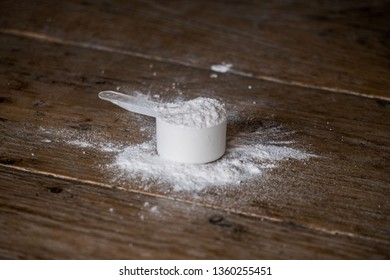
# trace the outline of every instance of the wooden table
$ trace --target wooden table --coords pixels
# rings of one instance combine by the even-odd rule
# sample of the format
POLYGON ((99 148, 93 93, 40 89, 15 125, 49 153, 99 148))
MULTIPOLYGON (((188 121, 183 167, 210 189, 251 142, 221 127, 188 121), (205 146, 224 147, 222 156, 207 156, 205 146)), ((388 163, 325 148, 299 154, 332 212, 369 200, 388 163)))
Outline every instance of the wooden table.
POLYGON ((128 1, 80 0, 58 1, 43 0, 3 1, 0 7, 0 258, 9 259, 317 259, 388 259, 390 255, 390 31, 390 1, 128 1), (144 142, 152 134, 143 128, 154 126, 153 120, 129 113, 97 98, 98 91, 118 88, 127 93, 136 91, 159 95, 161 101, 171 101, 181 96, 184 100, 204 96, 222 99, 236 116, 228 126, 228 138, 233 139, 238 132, 278 128, 276 136, 298 149, 306 150, 316 156, 306 160, 285 160, 259 179, 244 181, 238 186, 210 187, 198 193, 171 190, 170 186, 137 179, 115 180, 105 167, 115 159, 116 151, 106 152, 93 146, 71 145, 80 139, 131 145, 144 142), (223 62, 232 63, 231 72, 213 73, 209 67, 223 62))

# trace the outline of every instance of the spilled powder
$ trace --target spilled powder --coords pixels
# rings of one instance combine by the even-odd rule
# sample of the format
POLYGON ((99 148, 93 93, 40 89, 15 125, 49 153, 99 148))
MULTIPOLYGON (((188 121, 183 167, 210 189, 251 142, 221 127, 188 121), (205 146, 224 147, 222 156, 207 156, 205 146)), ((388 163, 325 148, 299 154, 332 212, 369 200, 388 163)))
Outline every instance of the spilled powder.
POLYGON ((106 135, 90 131, 79 131, 68 129, 56 129, 40 127, 37 134, 42 134, 43 137, 50 137, 51 139, 46 138, 41 141, 47 143, 64 143, 71 146, 75 146, 81 148, 96 150, 103 152, 117 153, 123 150, 125 146, 123 143, 116 142, 108 140, 108 136, 106 135))
POLYGON ((233 64, 227 63, 223 63, 221 64, 213 65, 211 66, 211 70, 215 71, 216 72, 225 73, 229 71, 233 66, 233 64))
POLYGON ((265 170, 269 169, 276 168, 281 161, 288 159, 293 159, 302 160, 310 157, 311 155, 293 148, 281 146, 278 143, 274 144, 251 143, 253 138, 257 133, 239 135, 228 143, 228 147, 226 153, 221 159, 211 163, 198 165, 184 164, 167 161, 159 157, 155 149, 155 141, 150 141, 136 145, 131 145, 117 155, 114 163, 110 165, 110 169, 120 170, 123 176, 130 178, 140 178, 143 180, 151 180, 157 183, 167 183, 172 186, 175 191, 200 191, 209 186, 229 186, 238 185, 247 180, 262 176, 265 170), (245 143, 248 139, 250 143, 245 143))
POLYGON ((200 97, 192 100, 173 103, 167 103, 162 106, 155 107, 159 114, 159 118, 166 122, 180 127, 195 128, 204 128, 216 126, 226 120, 226 111, 223 104, 216 99, 200 97))
MULTIPOLYGON (((238 186, 249 180, 259 180, 268 170, 277 168, 285 161, 289 159, 300 160, 305 160, 316 156, 303 150, 292 147, 295 142, 292 138, 295 132, 285 131, 282 127, 264 123, 258 129, 242 132, 228 137, 227 149, 225 155, 219 160, 208 164, 196 165, 177 163, 161 159, 156 152, 156 143, 154 137, 155 131, 153 126, 146 126, 142 116, 130 116, 132 121, 137 122, 145 135, 145 142, 138 144, 114 141, 107 135, 91 131, 83 132, 66 129, 58 130, 41 127, 39 131, 44 137, 43 142, 61 142, 73 147, 79 148, 83 151, 87 149, 108 154, 113 160, 105 165, 96 164, 101 167, 101 172, 110 176, 112 181, 128 182, 136 180, 141 181, 144 188, 154 185, 163 187, 167 185, 176 191, 198 192, 212 186, 238 186)), ((228 123, 234 126, 234 122, 239 122, 243 120, 235 119, 234 112, 228 116, 228 123)))

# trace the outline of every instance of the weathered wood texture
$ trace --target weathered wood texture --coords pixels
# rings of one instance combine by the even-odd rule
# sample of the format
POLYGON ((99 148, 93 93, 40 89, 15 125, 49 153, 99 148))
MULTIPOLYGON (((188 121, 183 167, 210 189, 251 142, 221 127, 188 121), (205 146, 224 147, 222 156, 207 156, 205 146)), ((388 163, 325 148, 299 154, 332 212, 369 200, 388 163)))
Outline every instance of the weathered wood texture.
POLYGON ((0 32, 31 37, 45 41, 55 41, 64 44, 82 45, 97 49, 104 49, 114 52, 126 52, 136 56, 207 69, 213 64, 218 64, 224 61, 234 64, 234 73, 287 84, 294 84, 310 88, 321 88, 333 91, 390 99, 389 65, 390 1, 287 1, 117 1, 89 0, 56 1, 42 0, 34 1, 0 1, 0 32))
MULTIPOLYGON (((150 68, 150 60, 124 55, 55 44, 44 44, 29 39, 3 35, 1 39, 0 60, 3 66, 0 73, 1 95, 0 113, 1 149, 1 164, 21 168, 39 173, 48 173, 78 181, 88 181, 99 186, 115 186, 124 190, 138 191, 169 198, 165 205, 172 203, 171 198, 182 200, 191 210, 194 205, 212 207, 247 217, 279 223, 295 225, 307 231, 314 231, 321 235, 356 239, 361 246, 345 258, 366 258, 371 254, 371 242, 382 245, 385 250, 374 253, 371 257, 389 256, 390 209, 389 166, 389 109, 386 102, 276 84, 232 75, 222 75, 217 79, 211 79, 207 71, 171 64, 153 62, 153 69, 150 68), (170 100, 181 90, 185 99, 205 94, 222 98, 238 116, 229 126, 229 138, 233 138, 236 132, 257 129, 265 130, 270 127, 283 127, 284 132, 277 140, 294 140, 299 147, 307 150, 318 156, 305 162, 287 161, 259 181, 248 181, 239 187, 224 189, 213 188, 196 196, 186 193, 171 192, 168 186, 153 185, 145 191, 142 181, 118 181, 113 183, 111 174, 105 174, 104 166, 113 160, 114 153, 105 153, 95 148, 76 148, 66 143, 66 134, 74 133, 74 139, 95 138, 122 143, 141 143, 150 135, 139 130, 144 126, 153 126, 152 120, 135 116, 98 99, 97 94, 98 90, 114 88, 118 86, 160 93, 163 100, 170 100), (171 89, 172 82, 179 83, 179 88, 171 89), (250 91, 247 87, 248 83, 253 86, 250 91)), ((41 257, 57 256, 72 257, 69 252, 45 253, 41 257)), ((235 257, 267 257, 243 252, 235 257)), ((196 256, 172 253, 173 258, 196 256)), ((169 256, 155 253, 150 258, 169 256)), ((316 247, 312 252, 313 259, 318 252, 316 247)), ((186 224, 178 224, 179 231, 186 224)), ((4 235, 3 244, 9 244, 4 235)), ((7 250, 3 256, 11 256, 7 250)), ((294 257, 287 254, 281 258, 294 257)), ((43 253, 37 250, 36 257, 43 253)), ((208 257, 222 257, 222 254, 208 257)), ((343 257, 336 254, 332 257, 343 257)), ((242 250, 247 250, 244 244, 242 250)))
POLYGON ((0 258, 390 258, 390 123, 389 88, 387 2, 360 3, 350 1, 321 3, 274 1, 263 4, 249 2, 231 3, 192 1, 175 2, 75 1, 54 2, 46 1, 1 1, 0 9, 0 258), (244 181, 239 187, 210 188, 200 193, 175 192, 167 185, 137 180, 129 180, 113 173, 106 166, 114 160, 115 152, 105 151, 99 145, 110 143, 121 145, 141 143, 150 138, 153 132, 153 120, 128 113, 96 98, 99 90, 118 88, 127 92, 159 93, 163 101, 200 96, 221 97, 234 117, 229 124, 229 139, 235 139, 239 132, 261 131, 264 136, 257 141, 293 141, 292 146, 317 156, 304 161, 286 161, 257 180, 244 181), (233 62, 235 71, 210 79, 209 66, 223 61, 233 62), (97 144, 89 147, 72 146, 70 142, 86 140, 97 144), (341 94, 343 92, 381 97, 377 100, 341 94))
POLYGON ((213 258, 217 259, 290 258, 310 259, 315 258, 383 258, 388 256, 389 244, 346 236, 334 236, 301 227, 288 222, 282 223, 265 221, 258 218, 234 214, 219 210, 197 206, 156 197, 112 189, 23 172, 3 167, 0 172, 0 232, 1 240, 0 255, 15 258, 65 258, 136 259, 213 258))

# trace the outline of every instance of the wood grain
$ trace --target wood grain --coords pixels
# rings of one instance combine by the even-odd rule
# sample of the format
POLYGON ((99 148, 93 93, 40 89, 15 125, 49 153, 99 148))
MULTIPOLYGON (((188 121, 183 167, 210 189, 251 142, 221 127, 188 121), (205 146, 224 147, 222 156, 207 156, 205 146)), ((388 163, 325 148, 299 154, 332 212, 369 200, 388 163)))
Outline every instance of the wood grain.
POLYGON ((287 258, 309 259, 318 258, 324 259, 353 258, 389 258, 389 244, 362 239, 342 236, 334 236, 303 228, 294 224, 271 222, 227 212, 136 193, 112 189, 15 170, 11 168, 1 168, 0 176, 0 258, 39 259, 185 259, 255 259, 270 258, 274 259, 287 258))
MULTIPOLYGON (((350 255, 327 255, 331 257, 351 258, 388 257, 390 222, 389 156, 390 152, 389 105, 385 102, 326 92, 276 84, 229 74, 212 79, 208 71, 172 64, 152 62, 148 59, 58 44, 41 43, 31 39, 2 35, 0 47, 0 134, 1 140, 0 153, 2 170, 7 166, 39 174, 49 175, 95 185, 101 188, 114 187, 124 190, 160 196, 170 202, 174 199, 195 207, 208 207, 246 219, 291 225, 322 236, 347 239, 361 245, 350 255), (223 99, 235 117, 229 124, 229 139, 234 139, 239 132, 259 130, 272 138, 258 141, 275 140, 294 141, 293 147, 303 149, 318 156, 306 161, 287 161, 257 180, 245 182, 238 187, 210 188, 195 196, 191 193, 173 191, 169 186, 148 182, 149 188, 141 181, 118 178, 104 167, 114 160, 115 153, 105 152, 95 147, 84 148, 71 146, 68 141, 88 139, 97 142, 112 142, 126 145, 145 142, 153 132, 141 128, 153 126, 153 120, 126 113, 97 98, 98 90, 111 89, 119 86, 126 91, 138 90, 144 92, 159 93, 165 102, 180 97, 187 99, 204 95, 223 99), (383 251, 371 251, 371 242, 379 244, 383 251), (273 128, 278 128, 276 135, 268 134, 273 128), (178 84, 174 89, 172 83, 178 84)), ((198 257, 241 257, 246 258, 277 257, 269 251, 255 253, 260 247, 246 253, 247 247, 237 245, 233 255, 224 250, 219 254, 204 253, 198 257)), ((45 254, 41 251, 34 256, 14 255, 9 247, 3 252, 3 256, 35 258, 39 256, 46 258, 52 256, 76 258, 69 248, 60 248, 45 254)), ((173 258, 195 257, 199 255, 181 252, 176 254, 171 252, 173 258)), ((103 257, 99 251, 90 250, 84 257, 103 257)), ((302 235, 302 242, 299 246, 312 246, 312 240, 302 235)), ((317 258, 313 251, 295 257, 317 258)), ((150 258, 168 257, 168 253, 154 254, 150 258)), ((191 227, 183 222, 178 227, 185 227, 188 232, 191 227)), ((322 249, 327 252, 329 244, 324 241, 322 249)), ((282 253, 281 258, 289 258, 294 256, 282 253)), ((21 244, 29 241, 19 236, 21 244)), ((284 243, 286 237, 274 239, 284 243)), ((47 230, 37 227, 35 233, 47 230)), ((139 235, 139 242, 145 242, 139 235)))
POLYGON ((389 81, 390 72, 389 61, 390 6, 388 1, 298 1, 109 1, 95 1, 77 0, 56 2, 48 0, 26 1, 1 1, 0 6, 0 32, 68 45, 77 45, 94 49, 102 49, 112 52, 121 52, 129 55, 205 69, 209 69, 212 64, 218 64, 224 61, 234 64, 233 73, 278 83, 296 85, 306 88, 313 88, 390 100, 389 81))

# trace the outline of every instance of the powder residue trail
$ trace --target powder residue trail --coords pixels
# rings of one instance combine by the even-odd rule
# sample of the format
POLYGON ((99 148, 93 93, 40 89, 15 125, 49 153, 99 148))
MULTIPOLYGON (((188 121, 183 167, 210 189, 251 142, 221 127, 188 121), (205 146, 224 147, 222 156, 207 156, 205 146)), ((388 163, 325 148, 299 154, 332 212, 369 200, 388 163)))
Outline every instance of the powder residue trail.
POLYGON ((51 139, 46 138, 41 141, 45 143, 61 142, 69 145, 87 149, 94 149, 103 152, 117 153, 123 150, 125 147, 124 143, 115 142, 111 140, 108 140, 106 135, 93 132, 89 131, 78 131, 70 129, 59 129, 39 127, 39 134, 43 134, 42 137, 50 137, 51 139))

